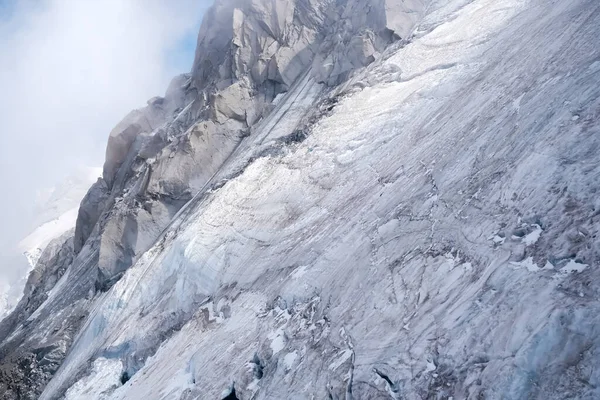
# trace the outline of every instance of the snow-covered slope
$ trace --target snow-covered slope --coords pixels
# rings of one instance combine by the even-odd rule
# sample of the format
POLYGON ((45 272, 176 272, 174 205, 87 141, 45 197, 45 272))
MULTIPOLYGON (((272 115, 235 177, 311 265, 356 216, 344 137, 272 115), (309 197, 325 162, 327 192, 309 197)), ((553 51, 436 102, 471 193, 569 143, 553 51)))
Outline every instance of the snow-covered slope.
POLYGON ((11 258, 4 261, 11 264, 14 269, 16 265, 23 265, 22 270, 0 282, 0 319, 4 318, 17 304, 23 292, 29 273, 36 265, 44 250, 49 243, 75 227, 79 205, 90 186, 101 176, 102 170, 98 168, 80 167, 57 185, 51 188, 40 190, 36 202, 32 225, 35 227, 30 234, 18 243, 18 252, 24 255, 27 262, 11 258))
POLYGON ((74 228, 77 219, 78 207, 74 207, 63 214, 58 216, 57 218, 47 222, 37 228, 29 235, 19 243, 19 247, 27 259, 32 268, 35 266, 44 249, 51 240, 61 235, 68 230, 74 228))
MULTIPOLYGON (((599 397, 600 303, 598 196, 600 129, 600 4, 592 0, 438 0, 414 5, 423 7, 410 40, 396 40, 376 52, 367 66, 352 68, 334 83, 313 72, 328 63, 301 63, 305 68, 240 139, 194 189, 189 200, 165 225, 136 210, 138 231, 108 224, 103 238, 90 235, 61 278, 26 317, 28 324, 13 324, 0 355, 16 346, 42 361, 30 371, 47 379, 45 364, 61 364, 41 395, 42 399, 334 399, 554 399, 599 397), (118 258, 105 257, 106 269, 96 267, 114 233, 133 249, 127 266, 106 286, 90 289, 118 258), (135 241, 155 232, 158 238, 146 250, 135 241)), ((168 179, 188 173, 164 162, 181 157, 175 147, 151 166, 168 179)), ((108 221, 122 208, 133 212, 126 194, 111 209, 108 221)), ((116 164, 134 163, 118 153, 109 164, 109 185, 116 164)), ((338 66, 349 48, 334 47, 330 61, 338 66)), ((248 14, 232 12, 235 26, 248 28, 248 14)), ((201 137, 220 149, 231 139, 206 135, 201 137)), ((204 27, 198 44, 219 41, 204 27)), ((228 0, 212 10, 216 16, 227 14, 228 0)), ((226 104, 232 120, 245 114, 226 104)), ((136 193, 141 186, 130 185, 125 192, 136 193)), ((155 176, 143 180, 149 189, 155 176)), ((384 1, 386 9, 400 2, 384 1)), ((112 204, 100 195, 98 204, 112 204)), ((298 1, 298 5, 328 2, 298 1)), ((195 71, 193 79, 206 79, 195 71)))
POLYGON ((80 203, 90 186, 97 181, 102 174, 102 169, 82 167, 58 185, 40 192, 36 207, 36 214, 34 218, 36 227, 27 237, 20 241, 19 246, 33 269, 41 254, 50 241, 60 236, 68 230, 74 228, 80 203))
POLYGON ((11 286, 6 282, 2 282, 0 289, 0 319, 5 317, 12 309, 14 305, 11 300, 10 294, 11 290, 11 286))
POLYGON ((97 181, 102 175, 102 168, 80 166, 54 186, 46 189, 39 190, 36 201, 34 221, 34 226, 38 227, 57 218, 74 208, 77 208, 91 185, 97 181))

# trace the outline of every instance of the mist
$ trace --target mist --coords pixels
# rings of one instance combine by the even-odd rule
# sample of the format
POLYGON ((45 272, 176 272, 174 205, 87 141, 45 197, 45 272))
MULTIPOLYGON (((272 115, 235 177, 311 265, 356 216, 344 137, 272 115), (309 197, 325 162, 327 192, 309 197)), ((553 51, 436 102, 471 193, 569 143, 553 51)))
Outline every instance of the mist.
POLYGON ((3 287, 21 276, 27 265, 24 258, 16 255, 16 245, 33 227, 31 222, 36 193, 59 182, 73 170, 81 166, 102 167, 108 133, 129 110, 143 106, 148 98, 163 94, 174 75, 190 71, 197 33, 203 12, 213 0, 0 0, 0 184, 2 188, 0 199, 1 216, 0 227, 0 294, 3 287))

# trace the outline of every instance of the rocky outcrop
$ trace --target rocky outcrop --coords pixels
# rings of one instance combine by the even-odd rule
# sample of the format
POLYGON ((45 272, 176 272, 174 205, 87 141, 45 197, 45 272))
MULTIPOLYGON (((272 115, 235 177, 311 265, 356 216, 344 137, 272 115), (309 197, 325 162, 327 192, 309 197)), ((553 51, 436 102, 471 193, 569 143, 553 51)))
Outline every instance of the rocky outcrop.
POLYGON ((74 250, 77 254, 80 251, 91 234, 105 207, 109 192, 107 182, 100 177, 97 182, 93 184, 89 191, 83 199, 79 208, 74 236, 74 250))
POLYGON ((110 134, 103 177, 94 185, 82 203, 73 242, 68 238, 47 255, 32 278, 22 307, 0 325, 0 386, 10 398, 78 399, 91 394, 108 398, 289 398, 292 392, 320 398, 570 398, 597 395, 598 308, 597 235, 597 109, 598 51, 588 45, 598 36, 598 6, 590 0, 528 6, 518 1, 450 1, 443 4, 414 0, 220 0, 206 13, 191 73, 175 78, 164 97, 151 98, 147 106, 128 115, 110 134), (412 36, 422 17, 425 24, 412 36))
POLYGON ((243 76, 249 76, 255 86, 274 85, 276 90, 285 90, 310 66, 318 80, 333 86, 339 83, 353 71, 370 64, 387 45, 398 39, 408 39, 425 10, 426 0, 414 0, 401 2, 386 0, 375 1, 355 0, 340 2, 305 0, 286 1, 282 0, 267 1, 242 1, 236 3, 233 9, 230 2, 220 2, 209 12, 207 18, 215 22, 219 28, 207 25, 201 29, 194 67, 192 72, 195 84, 200 89, 212 83, 222 87, 234 84, 243 76))
POLYGON ((73 245, 73 229, 50 242, 43 251, 34 269, 30 274, 24 290, 23 296, 15 309, 0 325, 0 391, 6 399, 20 399, 35 398, 41 391, 59 367, 65 355, 68 346, 71 342, 74 331, 79 325, 73 317, 59 323, 63 328, 58 327, 54 333, 57 339, 40 343, 28 328, 28 321, 39 307, 47 300, 51 292, 72 263, 74 258, 73 245))
MULTIPOLYGON (((30 398, 41 389, 65 355, 81 317, 96 297, 110 289, 136 260, 147 251, 170 225, 183 206, 215 185, 214 178, 245 138, 253 135, 276 107, 276 100, 306 79, 333 86, 345 79, 355 70, 371 64, 389 44, 408 35, 418 18, 403 18, 403 14, 420 15, 414 3, 391 7, 384 2, 372 3, 366 0, 333 1, 323 0, 218 0, 207 13, 199 33, 196 55, 191 74, 183 74, 172 81, 164 97, 151 98, 145 107, 131 112, 110 132, 102 178, 95 183, 82 201, 73 238, 64 246, 69 255, 53 260, 55 273, 44 272, 29 283, 30 300, 1 325, 0 330, 6 334, 17 329, 20 333, 2 345, 0 362, 18 366, 34 353, 36 361, 31 368, 45 374, 27 395, 20 393, 21 398, 30 398), (32 349, 39 345, 61 350, 52 357, 51 369, 41 368, 40 357, 32 349), (34 346, 26 340, 36 329, 53 333, 34 346), (48 296, 49 289, 66 269, 68 274, 53 296, 48 296), (59 322, 51 316, 63 312, 65 316, 59 322), (41 308, 34 316, 30 314, 37 308, 41 308)), ((309 92, 298 91, 314 99, 321 87, 317 85, 309 92)), ((294 117, 299 124, 301 113, 294 117)))
POLYGON ((117 173, 132 151, 132 146, 140 136, 152 134, 158 128, 171 121, 175 112, 182 109, 186 104, 186 93, 184 89, 187 78, 186 74, 175 78, 171 83, 164 97, 156 97, 149 100, 146 107, 131 112, 113 129, 109 135, 104 166, 103 177, 108 187, 112 188, 117 177, 117 173))
MULTIPOLYGON (((393 34, 401 38, 408 38, 411 34, 415 26, 423 16, 428 3, 427 0, 404 0, 400 2, 393 0, 383 0, 383 19, 385 28, 393 34)), ((378 24, 375 26, 382 26, 378 24)))
POLYGON ((11 323, 11 321, 19 322, 28 318, 47 298, 48 293, 52 290, 58 281, 64 274, 72 262, 74 257, 73 246, 73 230, 71 229, 58 238, 52 240, 43 251, 37 262, 35 267, 29 275, 23 295, 15 310, 10 317, 3 321, 0 327, 0 342, 6 339, 10 331, 15 328, 11 323))
POLYGON ((345 80, 353 71, 371 64, 386 46, 412 30, 423 10, 422 2, 409 2, 404 5, 376 4, 363 0, 333 3, 326 1, 245 0, 241 1, 219 1, 208 11, 199 34, 198 47, 191 75, 183 75, 174 79, 165 96, 151 99, 146 107, 130 112, 109 135, 103 178, 91 190, 82 203, 75 236, 75 251, 79 252, 95 228, 101 238, 99 242, 101 287, 107 282, 113 282, 156 238, 179 208, 201 190, 234 150, 244 136, 250 134, 254 126, 270 112, 273 100, 280 94, 286 92, 304 73, 314 75, 316 80, 333 86, 345 80), (394 26, 383 22, 387 19, 396 21, 394 26), (389 32, 402 32, 395 36, 389 32))

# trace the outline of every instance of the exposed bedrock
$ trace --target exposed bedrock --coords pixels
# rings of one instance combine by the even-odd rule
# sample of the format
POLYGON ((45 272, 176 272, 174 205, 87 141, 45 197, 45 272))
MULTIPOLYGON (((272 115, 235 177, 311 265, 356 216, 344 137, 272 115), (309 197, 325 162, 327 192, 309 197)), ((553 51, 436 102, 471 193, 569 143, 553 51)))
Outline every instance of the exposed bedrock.
POLYGON ((370 399, 597 398, 599 391, 598 286, 598 129, 600 55, 598 45, 600 6, 593 0, 554 1, 540 0, 374 0, 219 0, 205 15, 191 72, 174 78, 166 93, 126 116, 109 135, 104 173, 82 202, 75 231, 48 247, 30 278, 22 304, 0 324, 0 386, 8 399, 79 399, 91 394, 104 399, 291 398, 370 399))

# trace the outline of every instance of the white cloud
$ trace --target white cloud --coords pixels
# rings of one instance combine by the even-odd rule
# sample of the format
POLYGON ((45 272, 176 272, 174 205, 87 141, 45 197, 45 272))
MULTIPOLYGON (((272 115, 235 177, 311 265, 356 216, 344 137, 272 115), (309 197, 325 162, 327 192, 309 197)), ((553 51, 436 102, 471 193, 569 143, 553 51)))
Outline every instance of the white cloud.
MULTIPOLYGON (((171 78, 177 73, 188 71, 191 66, 192 54, 187 59, 190 65, 181 65, 182 56, 176 52, 193 49, 180 49, 182 39, 196 34, 201 16, 209 2, 204 0, 19 0, 11 6, 11 13, 0 7, 4 18, 0 18, 0 169, 0 183, 2 190, 0 197, 0 252, 15 245, 31 227, 26 225, 36 191, 55 182, 79 164, 98 166, 103 162, 106 140, 112 127, 130 110, 144 105, 147 98, 163 94, 171 78)), ((0 276, 11 267, 1 264, 0 276)))

